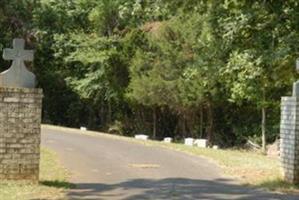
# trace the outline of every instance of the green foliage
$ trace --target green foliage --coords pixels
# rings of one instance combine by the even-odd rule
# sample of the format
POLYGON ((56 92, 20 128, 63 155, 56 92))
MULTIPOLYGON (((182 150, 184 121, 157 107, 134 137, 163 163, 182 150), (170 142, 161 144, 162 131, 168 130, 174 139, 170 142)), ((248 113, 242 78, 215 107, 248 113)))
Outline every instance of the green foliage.
MULTIPOLYGON (((45 90, 43 117, 46 122, 77 127, 84 125, 90 128, 108 130, 109 126, 121 127, 121 132, 128 134, 153 132, 158 137, 170 136, 180 138, 190 135, 194 137, 207 137, 224 146, 241 143, 248 138, 260 134, 260 109, 268 108, 266 116, 268 122, 267 129, 270 142, 277 136, 279 120, 279 104, 281 96, 289 94, 292 82, 296 79, 293 66, 298 53, 299 30, 298 21, 299 4, 296 0, 278 1, 243 1, 227 0, 223 1, 187 0, 135 0, 131 1, 121 0, 30 0, 26 1, 2 0, 0 8, 0 49, 10 46, 13 37, 25 37, 28 46, 36 49, 36 58, 33 66, 28 66, 37 74, 39 86, 45 90)), ((1 69, 6 69, 10 63, 1 61, 1 69)))
POLYGON ((233 52, 226 67, 223 70, 223 76, 226 78, 232 76, 230 79, 226 79, 227 84, 231 91, 231 101, 241 102, 244 100, 253 101, 255 102, 262 98, 261 89, 263 79, 264 69, 261 65, 261 61, 260 57, 256 58, 254 57, 254 53, 249 51, 242 52, 244 53, 233 52))

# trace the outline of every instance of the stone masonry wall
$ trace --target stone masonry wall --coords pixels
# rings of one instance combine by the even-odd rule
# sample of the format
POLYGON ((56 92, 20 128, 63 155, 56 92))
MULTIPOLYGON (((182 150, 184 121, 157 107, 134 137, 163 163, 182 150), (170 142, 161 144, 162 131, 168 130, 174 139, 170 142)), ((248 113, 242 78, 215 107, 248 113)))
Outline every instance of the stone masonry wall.
POLYGON ((39 177, 40 144, 40 131, 41 119, 42 99, 43 95, 41 89, 15 88, 0 88, 0 180, 25 180, 38 181, 39 177))
POLYGON ((299 183, 299 97, 282 97, 281 108, 281 116, 280 135, 281 139, 280 146, 281 162, 285 180, 292 183, 299 183))

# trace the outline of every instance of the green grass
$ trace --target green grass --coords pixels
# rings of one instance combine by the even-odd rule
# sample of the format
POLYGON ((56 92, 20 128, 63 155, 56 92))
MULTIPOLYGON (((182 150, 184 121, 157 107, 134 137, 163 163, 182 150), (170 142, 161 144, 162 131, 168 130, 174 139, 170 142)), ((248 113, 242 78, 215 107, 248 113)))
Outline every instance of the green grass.
POLYGON ((150 143, 153 145, 164 147, 194 155, 201 156, 206 158, 222 167, 225 175, 234 177, 238 179, 239 181, 245 185, 256 187, 261 187, 273 191, 287 193, 299 193, 299 185, 296 185, 288 183, 283 180, 282 172, 280 166, 280 162, 278 158, 271 158, 266 156, 261 153, 242 150, 219 150, 200 148, 186 146, 182 144, 174 144, 176 143, 168 144, 159 142, 151 141, 150 143))
POLYGON ((66 199, 65 194, 65 190, 72 187, 73 185, 67 182, 68 174, 66 170, 59 164, 56 154, 51 151, 47 149, 42 148, 41 152, 40 175, 40 180, 39 184, 31 184, 27 182, 20 182, 10 181, 0 182, 0 199, 7 200, 18 200, 41 199, 66 199))

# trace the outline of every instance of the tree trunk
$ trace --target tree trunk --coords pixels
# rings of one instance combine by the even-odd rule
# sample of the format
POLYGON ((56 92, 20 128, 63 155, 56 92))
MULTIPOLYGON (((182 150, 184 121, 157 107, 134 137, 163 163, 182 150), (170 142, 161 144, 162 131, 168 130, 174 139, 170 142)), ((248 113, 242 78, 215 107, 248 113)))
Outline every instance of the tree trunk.
POLYGON ((183 114, 182 119, 182 131, 185 138, 187 136, 187 132, 186 123, 185 114, 183 114))
POLYGON ((178 117, 179 117, 178 128, 179 126, 179 133, 182 137, 183 138, 187 137, 186 136, 186 129, 185 118, 184 113, 180 113, 178 117))
POLYGON ((190 134, 192 138, 198 137, 197 136, 197 135, 195 131, 194 130, 194 123, 195 125, 194 120, 195 122, 196 118, 194 110, 192 110, 188 109, 186 114, 185 115, 186 128, 187 132, 188 133, 190 134))
POLYGON ((94 125, 93 121, 94 123, 94 112, 92 108, 91 107, 90 105, 88 109, 89 110, 88 115, 88 120, 87 124, 83 125, 90 129, 91 127, 92 129, 94 125))
POLYGON ((262 109, 262 121, 261 125, 262 133, 262 149, 263 153, 266 153, 266 109, 264 106, 262 109))
POLYGON ((200 110, 200 138, 203 138, 203 108, 201 105, 200 110))
POLYGON ((108 104, 108 108, 107 119, 107 123, 110 124, 112 120, 112 109, 111 102, 109 99, 108 104))
POLYGON ((101 126, 104 127, 106 123, 105 110, 105 104, 103 99, 101 99, 101 103, 100 114, 101 122, 101 126))
POLYGON ((157 125, 157 116, 156 109, 154 106, 153 111, 153 130, 152 135, 153 139, 156 139, 157 125))
POLYGON ((185 110, 184 112, 184 116, 183 114, 184 118, 185 130, 188 136, 189 138, 189 136, 193 138, 194 136, 192 132, 192 124, 191 119, 193 118, 192 114, 193 113, 187 110, 185 110))
POLYGON ((211 145, 212 145, 213 141, 213 128, 214 124, 213 115, 213 110, 211 102, 208 102, 207 107, 207 115, 208 121, 207 136, 208 144, 211 145))

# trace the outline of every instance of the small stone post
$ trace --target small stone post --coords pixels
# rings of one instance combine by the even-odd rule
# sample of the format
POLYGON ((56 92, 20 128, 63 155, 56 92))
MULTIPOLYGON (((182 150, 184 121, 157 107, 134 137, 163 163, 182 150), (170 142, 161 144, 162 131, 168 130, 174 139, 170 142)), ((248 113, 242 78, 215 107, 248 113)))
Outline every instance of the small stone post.
POLYGON ((12 65, 9 69, 1 73, 0 74, 0 180, 25 180, 33 182, 38 182, 39 178, 40 146, 40 141, 42 101, 43 93, 41 89, 35 89, 35 75, 27 70, 23 60, 32 61, 33 59, 33 50, 24 50, 25 42, 21 39, 15 39, 13 44, 14 48, 12 49, 5 49, 3 53, 3 58, 7 60, 13 60, 12 65))
MULTIPOLYGON (((281 140, 280 143, 280 155, 283 172, 285 181, 292 183, 299 183, 299 80, 293 84, 293 97, 282 97, 281 104, 281 113, 280 136, 281 140)), ((297 71, 299 68, 299 63, 297 60, 297 71)))

